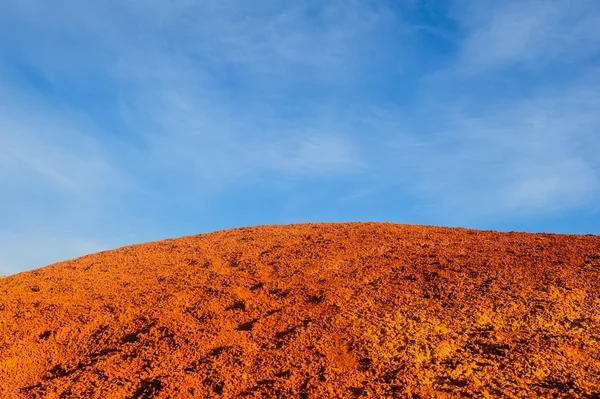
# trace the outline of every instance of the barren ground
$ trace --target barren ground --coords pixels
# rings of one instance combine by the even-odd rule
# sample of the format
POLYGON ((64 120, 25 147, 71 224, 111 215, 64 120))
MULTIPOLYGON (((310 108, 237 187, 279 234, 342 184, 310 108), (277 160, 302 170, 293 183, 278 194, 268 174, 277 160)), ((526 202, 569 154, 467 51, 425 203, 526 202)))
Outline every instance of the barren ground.
POLYGON ((0 398, 108 398, 355 397, 441 398, 446 397, 533 397, 600 398, 600 237, 492 232, 445 228, 370 223, 318 224, 246 228, 126 247, 91 255, 0 280, 0 398))

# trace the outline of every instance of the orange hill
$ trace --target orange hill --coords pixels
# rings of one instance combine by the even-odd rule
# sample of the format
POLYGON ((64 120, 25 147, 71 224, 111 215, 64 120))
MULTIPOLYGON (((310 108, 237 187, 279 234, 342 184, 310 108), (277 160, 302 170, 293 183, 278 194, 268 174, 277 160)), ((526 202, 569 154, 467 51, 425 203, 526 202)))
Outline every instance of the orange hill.
POLYGON ((292 397, 296 398, 355 397, 441 398, 446 397, 539 397, 600 398, 600 236, 509 233, 374 223, 344 224, 315 224, 245 228, 132 246, 82 257, 0 280, 0 398, 227 398, 292 397))

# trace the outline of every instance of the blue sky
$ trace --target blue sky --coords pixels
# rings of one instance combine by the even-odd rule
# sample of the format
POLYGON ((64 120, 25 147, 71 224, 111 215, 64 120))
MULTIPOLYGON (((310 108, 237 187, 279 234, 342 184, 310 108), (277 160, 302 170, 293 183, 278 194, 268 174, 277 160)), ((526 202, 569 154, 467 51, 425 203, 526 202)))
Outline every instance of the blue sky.
POLYGON ((81 255, 128 244, 249 225, 317 221, 376 221, 459 226, 486 229, 600 234, 600 46, 600 4, 597 0, 432 1, 313 0, 252 2, 237 0, 106 0, 101 2, 22 0, 2 0, 0 8, 0 274, 10 274, 81 255))

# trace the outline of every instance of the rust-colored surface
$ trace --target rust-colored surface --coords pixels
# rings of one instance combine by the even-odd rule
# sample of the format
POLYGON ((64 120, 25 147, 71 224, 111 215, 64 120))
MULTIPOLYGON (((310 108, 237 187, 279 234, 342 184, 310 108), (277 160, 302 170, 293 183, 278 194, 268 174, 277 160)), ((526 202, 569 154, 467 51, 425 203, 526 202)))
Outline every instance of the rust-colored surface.
POLYGON ((0 280, 0 398, 91 398, 372 397, 440 398, 447 397, 537 397, 600 398, 600 237, 486 232, 472 230, 371 223, 323 224, 246 228, 127 247, 53 265, 0 280))

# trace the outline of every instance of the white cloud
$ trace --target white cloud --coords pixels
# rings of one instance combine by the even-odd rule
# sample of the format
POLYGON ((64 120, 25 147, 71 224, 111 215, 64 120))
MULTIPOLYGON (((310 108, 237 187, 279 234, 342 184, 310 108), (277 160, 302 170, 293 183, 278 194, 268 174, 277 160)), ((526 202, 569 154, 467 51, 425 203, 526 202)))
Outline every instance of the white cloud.
POLYGON ((581 81, 560 89, 536 91, 526 98, 489 101, 475 108, 461 95, 452 103, 429 102, 425 112, 436 115, 436 120, 424 128, 401 133, 392 142, 399 154, 395 165, 412 176, 410 188, 434 214, 449 222, 471 222, 517 216, 566 212, 600 199, 600 162, 595 154, 600 150, 597 133, 600 129, 600 84, 593 74, 581 81))
POLYGON ((292 143, 277 146, 267 145, 265 156, 266 166, 277 171, 284 171, 298 173, 316 173, 357 172, 360 168, 362 161, 358 152, 349 141, 338 135, 306 135, 298 138, 292 143))
POLYGON ((113 245, 137 240, 136 227, 169 235, 154 214, 147 220, 122 219, 135 210, 139 219, 174 200, 202 208, 238 182, 292 180, 303 183, 330 177, 351 176, 361 181, 340 196, 357 206, 384 192, 415 199, 441 220, 463 223, 470 219, 531 215, 575 209, 598 200, 600 105, 598 72, 580 64, 599 54, 599 8, 593 0, 561 1, 456 1, 453 12, 465 40, 455 44, 456 33, 423 25, 411 27, 387 3, 353 0, 248 3, 237 0, 216 1, 116 0, 86 4, 76 1, 4 0, 0 6, 0 35, 12 39, 0 41, 0 57, 11 55, 20 64, 12 69, 8 57, 0 58, 0 181, 3 191, 2 226, 0 233, 8 237, 0 251, 13 254, 7 262, 18 263, 18 252, 55 242, 58 257, 68 258, 87 248, 85 242, 113 245), (580 82, 564 75, 560 82, 543 80, 506 95, 498 81, 511 81, 510 69, 542 70, 573 65, 580 82), (416 72, 396 73, 407 59, 409 66, 432 59, 415 39, 424 28, 446 38, 443 63, 426 66, 429 71, 447 67, 424 79, 416 72), (412 98, 408 84, 389 80, 389 88, 380 76, 419 80, 420 98, 412 98), (47 94, 26 79, 14 79, 21 69, 34 73, 51 89, 47 94), (97 98, 104 88, 108 93, 108 111, 97 98), (97 115, 100 110, 111 115, 108 122, 97 115), (50 234, 62 238, 64 245, 49 239, 50 234), (498 93, 484 90, 489 82, 498 93), (71 237, 88 237, 83 244, 71 237), (375 87, 364 88, 370 77, 375 87), (458 48, 456 61, 449 55, 458 48), (110 242, 96 238, 111 235, 110 242))
POLYGON ((0 164, 4 172, 0 176, 5 192, 10 191, 11 187, 43 185, 55 194, 72 195, 88 195, 95 194, 122 186, 127 177, 111 163, 108 154, 110 143, 102 143, 94 137, 98 128, 82 114, 71 110, 65 110, 40 101, 25 91, 17 91, 6 88, 0 95, 0 164))
POLYGON ((389 170, 395 170, 399 187, 420 199, 420 206, 441 223, 468 224, 561 213, 589 207, 600 198, 600 163, 597 156, 600 146, 597 133, 600 129, 600 74, 590 60, 600 52, 600 37, 596 34, 600 21, 600 7, 594 1, 554 2, 527 0, 523 1, 455 1, 452 15, 462 30, 463 40, 458 43, 458 53, 454 62, 422 79, 419 107, 416 113, 403 121, 398 111, 384 110, 372 124, 376 127, 397 131, 397 137, 387 137, 396 154, 381 159, 380 173, 389 176, 389 170))
POLYGON ((574 63, 600 53, 600 37, 597 33, 597 28, 600 24, 600 7, 595 0, 555 1, 534 0, 514 1, 492 1, 462 1, 456 3, 456 16, 466 32, 466 37, 463 43, 462 68, 467 71, 476 71, 515 66, 521 66, 529 68, 536 68, 552 63, 574 63))
POLYGON ((513 166, 509 172, 510 177, 505 188, 505 195, 501 197, 504 201, 502 205, 505 210, 511 212, 548 212, 559 211, 579 206, 597 198, 600 186, 600 181, 593 165, 579 158, 569 159, 562 157, 554 161, 543 164, 513 166))
POLYGON ((367 49, 377 35, 387 29, 397 29, 400 21, 396 20, 391 12, 384 7, 357 0, 343 2, 335 0, 323 2, 305 1, 290 3, 282 3, 278 1, 266 1, 259 5, 235 1, 192 3, 181 3, 173 9, 161 1, 149 7, 141 3, 128 3, 133 15, 139 15, 142 9, 147 28, 156 29, 152 33, 158 35, 163 34, 169 41, 175 34, 178 41, 175 49, 208 63, 215 63, 271 79, 284 77, 286 81, 297 79, 302 80, 304 74, 314 79, 337 80, 348 71, 369 61, 363 58, 361 52, 367 49), (165 14, 164 8, 172 10, 165 14))
POLYGON ((273 1, 258 5, 236 1, 172 2, 111 1, 86 5, 70 0, 52 3, 34 0, 6 1, 0 6, 0 33, 13 39, 0 42, 0 59, 0 148, 0 180, 3 186, 0 235, 14 234, 0 244, 12 268, 40 267, 43 259, 56 260, 82 254, 78 248, 89 248, 68 237, 112 237, 106 241, 110 245, 146 239, 149 234, 129 234, 138 225, 169 235, 151 221, 123 220, 129 208, 143 208, 145 204, 126 203, 143 199, 160 202, 171 197, 199 206, 242 179, 277 174, 304 179, 358 172, 361 156, 351 123, 335 105, 323 106, 317 93, 304 92, 306 86, 325 92, 331 87, 355 80, 383 54, 364 57, 384 31, 398 28, 392 13, 363 1, 318 3, 310 1, 290 4, 273 1), (112 122, 101 123, 95 114, 102 106, 88 107, 106 87, 115 108, 101 111, 111 113, 112 122), (25 70, 34 73, 50 89, 47 94, 18 74, 25 70), (24 251, 35 246, 48 256, 28 260, 24 251), (281 114, 279 107, 288 106, 291 114, 299 101, 301 112, 291 117, 281 114), (36 233, 11 234, 15 227, 36 233), (46 234, 61 237, 62 245, 46 234), (9 63, 16 60, 20 64, 17 69, 9 63))
MULTIPOLYGON (((332 122, 339 112, 328 115, 317 109, 294 122, 310 125, 310 134, 287 123, 285 118, 270 110, 271 104, 278 102, 285 103, 288 89, 293 93, 308 80, 317 85, 327 85, 358 78, 364 66, 374 62, 374 57, 364 57, 382 32, 400 28, 393 14, 384 7, 361 1, 316 3, 309 1, 285 5, 275 1, 258 6, 236 1, 214 2, 109 2, 89 8, 68 0, 49 6, 45 3, 31 0, 24 2, 10 1, 4 4, 6 11, 21 25, 22 40, 38 41, 38 46, 22 46, 16 52, 52 84, 59 88, 85 84, 93 94, 93 81, 98 75, 117 88, 120 101, 120 118, 131 132, 140 136, 147 153, 138 155, 137 161, 189 168, 199 179, 228 181, 247 173, 271 168, 266 162, 276 162, 278 168, 285 163, 289 171, 300 170, 316 174, 338 172, 342 166, 354 167, 347 159, 353 146, 344 121, 332 122), (247 98, 241 97, 245 88, 231 89, 227 80, 238 76, 240 84, 247 86, 247 98), (326 153, 314 147, 317 139, 330 150, 326 153), (259 136, 268 143, 256 142, 252 136, 259 136), (314 124, 311 120, 325 120, 323 125, 314 124), (292 159, 282 161, 288 154, 292 159)), ((56 167, 59 161, 37 167, 64 184, 73 186, 86 183, 76 176, 81 167, 64 162, 64 167, 56 167)), ((46 157, 34 157, 35 145, 20 151, 33 168, 46 157)), ((97 158, 85 152, 84 158, 90 165, 97 158)), ((52 148, 52 142, 44 144, 41 140, 38 146, 52 148)), ((97 168, 103 168, 101 159, 97 159, 97 168)), ((54 148, 53 153, 59 154, 62 148, 54 148)))

